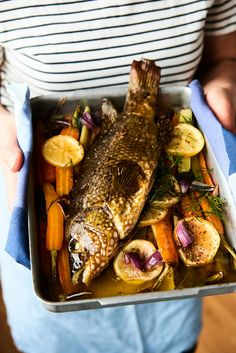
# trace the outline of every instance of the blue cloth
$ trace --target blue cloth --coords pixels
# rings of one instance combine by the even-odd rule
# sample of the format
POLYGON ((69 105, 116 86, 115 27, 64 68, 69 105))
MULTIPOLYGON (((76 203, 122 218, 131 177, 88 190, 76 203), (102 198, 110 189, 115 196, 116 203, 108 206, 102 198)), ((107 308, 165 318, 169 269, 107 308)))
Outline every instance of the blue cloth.
POLYGON ((24 158, 23 166, 17 176, 17 191, 15 203, 12 213, 9 228, 8 237, 5 249, 17 262, 28 268, 30 268, 28 233, 27 196, 28 178, 32 148, 32 133, 31 112, 28 86, 24 84, 15 84, 10 87, 11 93, 15 103, 15 117, 18 143, 22 150, 24 158))
POLYGON ((207 104, 205 99, 203 90, 198 80, 195 80, 190 83, 189 87, 191 88, 191 107, 199 125, 202 131, 205 135, 211 147, 217 161, 227 181, 233 197, 236 204, 236 136, 224 128, 216 118, 212 111, 207 104))

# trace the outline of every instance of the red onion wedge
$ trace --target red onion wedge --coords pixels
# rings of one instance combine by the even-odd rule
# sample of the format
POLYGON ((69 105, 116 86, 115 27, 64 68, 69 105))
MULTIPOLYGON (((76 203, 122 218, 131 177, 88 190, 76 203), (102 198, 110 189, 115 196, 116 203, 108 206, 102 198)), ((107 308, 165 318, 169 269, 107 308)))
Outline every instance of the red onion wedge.
POLYGON ((80 122, 89 128, 89 129, 94 130, 98 129, 100 124, 99 117, 96 115, 92 116, 89 112, 84 112, 81 118, 80 117, 80 122))
POLYGON ((182 179, 179 181, 180 189, 182 194, 186 194, 188 190, 189 186, 189 183, 187 179, 182 179))
POLYGON ((130 263, 131 264, 135 267, 141 270, 143 270, 143 265, 142 260, 138 253, 134 252, 127 252, 129 253, 124 252, 124 255, 125 263, 128 264, 130 263))
POLYGON ((179 221, 176 227, 177 236, 182 246, 185 248, 192 244, 194 240, 194 239, 193 235, 189 233, 184 223, 184 220, 180 220, 182 221, 179 221))
POLYGON ((163 260, 161 255, 159 251, 158 250, 152 254, 145 262, 145 269, 149 270, 151 269, 157 264, 161 262, 163 262, 163 260))

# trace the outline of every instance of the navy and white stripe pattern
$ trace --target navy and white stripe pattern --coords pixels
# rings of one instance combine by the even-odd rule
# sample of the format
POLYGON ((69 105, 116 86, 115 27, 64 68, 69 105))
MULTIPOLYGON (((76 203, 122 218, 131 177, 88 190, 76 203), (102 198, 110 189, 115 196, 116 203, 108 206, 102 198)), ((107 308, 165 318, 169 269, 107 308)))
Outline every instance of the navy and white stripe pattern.
POLYGON ((84 89, 96 87, 106 87, 127 84, 131 61, 143 57, 154 59, 162 68, 162 84, 169 85, 177 84, 186 85, 192 78, 201 57, 204 27, 208 35, 223 34, 236 30, 235 0, 182 0, 178 1, 164 0, 122 0, 116 1, 102 0, 58 1, 30 0, 25 1, 12 0, 8 1, 0 1, 0 45, 4 55, 4 60, 1 70, 1 101, 3 105, 10 105, 6 87, 9 82, 26 82, 30 85, 31 97, 43 94, 70 92, 79 89, 84 89))

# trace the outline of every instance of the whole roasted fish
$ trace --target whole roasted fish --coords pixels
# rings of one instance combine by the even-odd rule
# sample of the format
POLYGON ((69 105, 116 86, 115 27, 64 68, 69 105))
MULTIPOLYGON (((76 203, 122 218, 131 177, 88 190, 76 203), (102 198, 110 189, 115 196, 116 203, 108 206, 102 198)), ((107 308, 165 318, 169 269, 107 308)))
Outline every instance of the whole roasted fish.
POLYGON ((157 96, 160 79, 160 69, 153 61, 143 60, 132 62, 130 74, 130 81, 123 114, 115 120, 110 130, 98 138, 84 160, 81 173, 75 181, 72 193, 72 200, 68 218, 66 224, 66 234, 69 244, 69 248, 74 281, 76 282, 82 273, 82 282, 87 284, 105 268, 117 252, 119 241, 129 235, 138 220, 154 180, 154 174, 166 136, 169 124, 169 119, 160 119, 156 123, 157 96))

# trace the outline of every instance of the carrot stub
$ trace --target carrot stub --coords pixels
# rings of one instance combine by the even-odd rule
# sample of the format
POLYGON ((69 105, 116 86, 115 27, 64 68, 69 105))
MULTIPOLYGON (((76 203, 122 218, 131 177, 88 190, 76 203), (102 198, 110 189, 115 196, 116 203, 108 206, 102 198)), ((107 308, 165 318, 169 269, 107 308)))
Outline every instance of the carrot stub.
POLYGON ((165 218, 156 223, 151 226, 159 250, 164 261, 164 262, 169 263, 178 263, 178 255, 173 237, 173 228, 171 218, 171 214, 169 211, 165 218))
POLYGON ((63 128, 61 132, 60 133, 61 135, 65 135, 70 136, 76 139, 77 141, 79 138, 79 131, 76 127, 70 126, 63 128))

